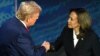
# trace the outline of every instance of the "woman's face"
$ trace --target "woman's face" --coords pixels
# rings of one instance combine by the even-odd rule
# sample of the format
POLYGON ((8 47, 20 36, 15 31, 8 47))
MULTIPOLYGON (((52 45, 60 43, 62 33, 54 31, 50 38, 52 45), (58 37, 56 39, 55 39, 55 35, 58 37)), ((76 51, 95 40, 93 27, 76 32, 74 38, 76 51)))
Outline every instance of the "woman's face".
POLYGON ((73 29, 81 27, 80 26, 79 22, 78 24, 78 18, 77 20, 78 16, 77 15, 74 11, 70 13, 68 20, 68 28, 72 28, 73 29))

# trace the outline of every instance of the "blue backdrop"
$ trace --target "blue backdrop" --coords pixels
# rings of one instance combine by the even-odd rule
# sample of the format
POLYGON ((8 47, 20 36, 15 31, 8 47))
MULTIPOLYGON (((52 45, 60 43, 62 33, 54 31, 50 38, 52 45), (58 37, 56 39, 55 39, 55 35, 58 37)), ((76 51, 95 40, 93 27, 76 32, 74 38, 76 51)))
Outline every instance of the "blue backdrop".
MULTIPOLYGON (((32 27, 30 31, 33 39, 35 43, 35 45, 39 45, 45 40, 52 42, 55 41, 60 34, 64 26, 66 25, 68 17, 68 12, 70 8, 73 8, 82 7, 87 9, 92 17, 92 21, 93 19, 92 24, 93 22, 92 27, 94 30, 98 35, 100 38, 100 21, 99 23, 100 19, 99 20, 100 16, 100 0, 35 0, 42 8, 42 12, 39 18, 34 26, 32 27)), ((23 0, 0 0, 0 26, 2 25, 2 21, 3 22, 7 19, 11 18, 11 17, 15 16, 15 11, 16 7, 15 4, 17 4, 17 7, 18 7, 21 1, 25 1, 23 0), (17 1, 17 3, 15 2, 17 1)))

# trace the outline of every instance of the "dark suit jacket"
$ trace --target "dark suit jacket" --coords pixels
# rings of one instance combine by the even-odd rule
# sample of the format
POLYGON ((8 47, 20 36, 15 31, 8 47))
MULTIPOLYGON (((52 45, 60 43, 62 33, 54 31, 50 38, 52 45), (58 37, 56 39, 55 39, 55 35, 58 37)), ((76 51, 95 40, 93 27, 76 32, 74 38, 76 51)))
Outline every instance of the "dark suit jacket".
POLYGON ((91 29, 89 30, 87 31, 89 32, 85 34, 87 35, 82 36, 79 40, 75 48, 74 46, 73 42, 74 44, 73 39, 74 41, 73 36, 73 30, 68 28, 67 25, 62 32, 60 36, 55 42, 54 46, 56 46, 52 49, 58 50, 61 46, 63 46, 65 51, 67 55, 68 56, 100 56, 100 43, 98 37, 91 29))
POLYGON ((34 43, 33 45, 31 37, 29 33, 26 29, 24 25, 17 19, 15 18, 13 18, 8 20, 4 23, 3 23, 2 27, 0 29, 0 56, 45 56, 45 48, 43 47, 38 47, 36 50, 34 47, 34 43))

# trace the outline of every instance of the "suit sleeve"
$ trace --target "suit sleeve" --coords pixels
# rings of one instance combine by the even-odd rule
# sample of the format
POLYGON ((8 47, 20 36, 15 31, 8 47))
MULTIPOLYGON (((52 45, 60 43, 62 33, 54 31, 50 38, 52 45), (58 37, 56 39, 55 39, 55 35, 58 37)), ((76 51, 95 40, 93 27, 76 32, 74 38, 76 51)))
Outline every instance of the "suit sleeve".
POLYGON ((60 35, 54 43, 51 43, 50 51, 57 51, 61 48, 63 43, 61 42, 63 42, 63 38, 65 30, 64 28, 60 35))
POLYGON ((93 38, 92 45, 93 55, 96 56, 100 56, 100 43, 99 38, 100 37, 96 36, 93 38))
POLYGON ((26 54, 24 55, 31 56, 45 56, 46 54, 44 46, 43 48, 42 46, 37 49, 34 49, 32 44, 31 43, 30 39, 29 39, 24 35, 20 35, 18 38, 17 43, 18 47, 26 54))
POLYGON ((62 45, 62 38, 60 37, 58 37, 56 41, 53 43, 52 42, 50 47, 51 51, 56 51, 60 49, 62 45))
MULTIPOLYGON (((40 48, 36 49, 36 52, 34 48, 33 49, 32 40, 30 39, 31 37, 25 32, 22 24, 18 22, 20 21, 18 20, 17 22, 16 19, 10 19, 12 20, 8 20, 4 23, 3 24, 0 29, 0 47, 1 45, 1 44, 6 48, 8 49, 4 49, 0 50, 1 52, 3 50, 4 55, 7 51, 7 54, 10 54, 8 55, 7 56, 11 55, 9 56, 20 56, 18 55, 23 56, 45 56, 46 55, 45 52, 46 54, 45 49, 44 47, 38 47, 40 48)), ((0 56, 4 56, 2 55, 0 55, 0 56)))

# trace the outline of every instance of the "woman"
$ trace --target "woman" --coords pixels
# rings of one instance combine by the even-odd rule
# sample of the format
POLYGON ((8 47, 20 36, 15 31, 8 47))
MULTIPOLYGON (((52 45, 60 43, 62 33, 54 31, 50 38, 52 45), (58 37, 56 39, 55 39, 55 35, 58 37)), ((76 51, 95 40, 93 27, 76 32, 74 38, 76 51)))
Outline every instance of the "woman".
POLYGON ((64 46, 64 50, 65 50, 67 56, 100 56, 100 43, 98 38, 100 38, 92 31, 91 26, 91 18, 88 12, 83 8, 74 8, 76 9, 71 9, 69 13, 68 25, 66 26, 65 27, 60 36, 55 42, 54 46, 50 45, 53 47, 50 47, 54 50, 58 50, 61 46, 64 46))

